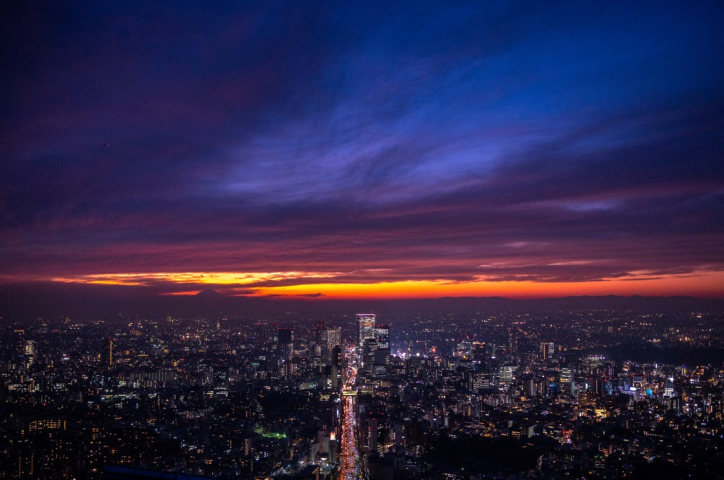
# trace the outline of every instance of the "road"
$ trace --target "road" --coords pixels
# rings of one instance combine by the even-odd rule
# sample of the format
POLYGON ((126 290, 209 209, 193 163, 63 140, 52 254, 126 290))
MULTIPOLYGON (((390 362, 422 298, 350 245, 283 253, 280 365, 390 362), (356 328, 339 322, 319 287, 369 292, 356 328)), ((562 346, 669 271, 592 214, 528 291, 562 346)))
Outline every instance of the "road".
POLYGON ((356 416, 356 396, 352 395, 344 395, 344 392, 353 392, 356 388, 356 368, 351 364, 345 372, 343 377, 342 396, 343 405, 342 414, 342 423, 339 479, 344 480, 353 480, 362 478, 359 463, 359 452, 357 443, 356 426, 357 421, 356 416))

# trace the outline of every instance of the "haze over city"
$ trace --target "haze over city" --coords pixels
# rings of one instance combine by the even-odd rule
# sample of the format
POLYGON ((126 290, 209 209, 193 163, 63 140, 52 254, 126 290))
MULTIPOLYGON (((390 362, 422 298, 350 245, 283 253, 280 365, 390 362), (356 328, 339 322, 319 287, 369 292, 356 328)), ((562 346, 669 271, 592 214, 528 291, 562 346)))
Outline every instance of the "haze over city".
POLYGON ((723 190, 724 186, 724 57, 720 2, 633 4, 507 2, 497 5, 299 3, 219 5, 130 3, 89 5, 62 2, 44 5, 15 2, 2 7, 3 77, 0 152, 0 280, 5 287, 77 284, 144 287, 148 294, 195 294, 209 287, 226 295, 302 298, 428 298, 451 296, 557 297, 575 295, 685 295, 724 298, 723 190))

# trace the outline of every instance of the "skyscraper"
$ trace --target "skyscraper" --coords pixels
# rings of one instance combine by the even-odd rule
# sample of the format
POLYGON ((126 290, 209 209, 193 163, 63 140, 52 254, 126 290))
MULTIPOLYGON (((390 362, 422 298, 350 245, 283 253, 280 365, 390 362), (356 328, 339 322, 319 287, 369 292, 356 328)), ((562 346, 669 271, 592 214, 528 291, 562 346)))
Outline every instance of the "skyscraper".
POLYGON ((341 339, 341 327, 327 327, 323 335, 323 343, 321 346, 321 355, 324 363, 328 365, 331 364, 331 358, 332 352, 335 346, 342 344, 341 339))
POLYGON ((18 355, 24 355, 25 337, 25 333, 24 329, 14 329, 14 335, 15 353, 18 355))
POLYGON ((375 338, 378 344, 378 348, 385 349, 389 349, 390 347, 389 339, 390 333, 390 325, 380 325, 375 326, 375 338))
POLYGON ((559 379, 561 386, 561 392, 566 394, 573 395, 575 391, 575 384, 573 380, 573 368, 569 365, 561 368, 559 374, 559 379))
POLYGON ((279 328, 277 331, 277 336, 279 344, 281 348, 283 358, 286 360, 291 360, 293 355, 294 345, 294 330, 290 328, 279 328))
POLYGON ((268 344, 272 342, 274 337, 274 332, 275 326, 271 324, 262 322, 255 324, 255 342, 257 348, 265 348, 268 344))
POLYGON ((326 327, 324 319, 321 319, 316 322, 315 327, 315 340, 317 344, 321 346, 325 342, 326 338, 326 327))
POLYGON ((113 366, 113 339, 109 337, 105 339, 104 338, 103 343, 101 357, 101 362, 102 366, 111 369, 113 366))
POLYGON ((292 344, 294 341, 294 334, 293 329, 289 328, 278 328, 277 333, 279 344, 284 345, 292 344))
POLYGON ((326 331, 326 336, 327 346, 330 350, 336 345, 341 345, 341 327, 328 327, 326 331))
POLYGON ((357 329, 356 342, 359 352, 363 352, 365 341, 368 340, 375 340, 375 328, 376 314, 356 314, 357 322, 357 329))
POLYGON ((390 356, 390 324, 385 325, 376 325, 375 332, 376 348, 373 354, 372 376, 376 377, 382 377, 387 376, 389 372, 390 356))
POLYGON ((374 370, 374 366, 375 354, 378 348, 377 340, 373 339, 364 340, 364 344, 360 356, 360 367, 362 367, 362 370, 372 374, 374 370))
POLYGON ((555 344, 552 342, 542 342, 540 345, 540 349, 541 359, 546 360, 555 357, 555 344))
POLYGON ((34 363, 35 353, 35 340, 24 340, 24 350, 25 362, 28 367, 34 363))

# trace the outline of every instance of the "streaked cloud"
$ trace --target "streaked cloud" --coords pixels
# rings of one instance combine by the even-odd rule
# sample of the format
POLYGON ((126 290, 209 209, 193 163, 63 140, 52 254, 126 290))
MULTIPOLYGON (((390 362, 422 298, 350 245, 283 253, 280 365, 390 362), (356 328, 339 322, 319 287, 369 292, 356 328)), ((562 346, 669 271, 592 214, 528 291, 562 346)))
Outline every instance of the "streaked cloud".
POLYGON ((85 9, 72 4, 5 6, 0 33, 5 61, 0 106, 0 279, 137 285, 165 293, 191 292, 212 284, 232 294, 336 296, 343 292, 476 295, 530 292, 606 293, 627 283, 631 293, 665 291, 724 296, 724 94, 724 58, 721 4, 665 2, 654 8, 622 2, 595 6, 574 2, 552 5, 524 2, 472 7, 434 3, 359 5, 320 2, 251 6, 181 4, 172 7, 138 4, 100 5, 85 9))

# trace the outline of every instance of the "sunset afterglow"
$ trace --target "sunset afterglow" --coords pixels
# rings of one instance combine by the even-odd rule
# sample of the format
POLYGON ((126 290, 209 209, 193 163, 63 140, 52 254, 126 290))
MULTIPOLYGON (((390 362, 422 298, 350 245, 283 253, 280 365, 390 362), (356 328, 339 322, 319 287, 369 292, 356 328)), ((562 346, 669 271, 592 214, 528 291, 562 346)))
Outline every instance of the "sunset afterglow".
POLYGON ((446 296, 689 295, 724 298, 724 96, 724 33, 715 7, 683 2, 654 7, 638 4, 503 4, 386 3, 384 10, 342 2, 327 4, 199 4, 165 8, 132 4, 91 8, 61 2, 48 9, 17 6, 2 18, 9 56, 3 68, 3 126, 0 137, 0 285, 73 291, 101 289, 156 295, 189 295, 209 288, 233 296, 323 298, 408 298, 446 296))
POLYGON ((705 297, 720 297, 724 291, 724 274, 713 273, 653 276, 644 272, 621 279, 613 278, 589 282, 547 282, 486 280, 482 277, 471 281, 422 280, 414 281, 385 281, 358 283, 333 282, 336 277, 348 277, 343 273, 330 274, 303 272, 246 273, 232 272, 198 273, 187 272, 183 273, 123 274, 90 275, 64 278, 52 278, 52 282, 104 285, 157 287, 162 294, 177 295, 194 295, 209 287, 229 296, 270 296, 349 299, 362 298, 389 298, 387 299, 484 296, 501 296, 511 298, 535 298, 583 295, 652 295, 663 296, 684 294, 705 297))

